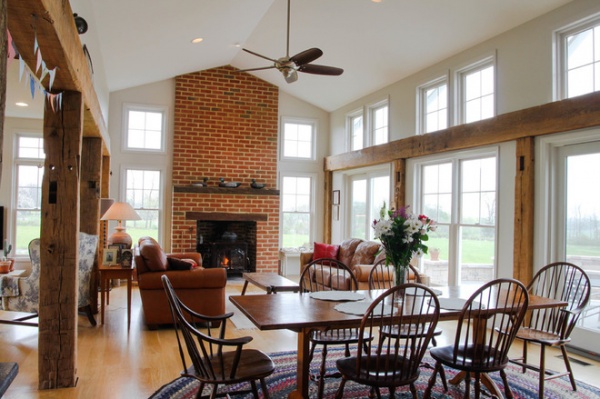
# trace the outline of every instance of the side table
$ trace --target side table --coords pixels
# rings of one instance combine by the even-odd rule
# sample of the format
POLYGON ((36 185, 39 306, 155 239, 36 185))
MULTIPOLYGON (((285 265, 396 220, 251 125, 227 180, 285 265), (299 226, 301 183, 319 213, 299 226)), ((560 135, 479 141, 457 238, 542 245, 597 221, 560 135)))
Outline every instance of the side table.
POLYGON ((129 330, 130 326, 131 312, 131 301, 132 283, 134 267, 121 267, 120 265, 108 266, 100 265, 98 269, 100 273, 101 303, 101 324, 104 324, 104 319, 105 307, 109 300, 108 295, 109 284, 111 279, 127 279, 127 329, 129 330), (105 293, 107 298, 105 303, 105 293))

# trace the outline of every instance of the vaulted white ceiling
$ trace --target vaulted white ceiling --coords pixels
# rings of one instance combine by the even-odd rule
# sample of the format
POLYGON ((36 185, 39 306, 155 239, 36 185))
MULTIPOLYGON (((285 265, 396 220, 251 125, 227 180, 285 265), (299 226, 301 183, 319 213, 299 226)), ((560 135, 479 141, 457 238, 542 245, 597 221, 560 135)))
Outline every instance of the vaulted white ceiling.
MULTIPOLYGON (((367 94, 390 84, 461 51, 565 4, 571 0, 382 0, 378 3, 368 0, 291 0, 291 23, 290 56, 311 47, 319 47, 325 54, 313 63, 343 68, 345 72, 337 77, 311 75, 300 73, 298 81, 289 85, 276 69, 251 73, 278 86, 281 90, 330 112, 367 94)), ((114 91, 171 78, 178 75, 229 64, 240 69, 268 66, 270 62, 242 51, 243 47, 275 59, 285 55, 287 0, 178 0, 174 1, 142 0, 71 0, 72 10, 87 20, 90 30, 80 38, 86 44, 86 34, 98 39, 87 43, 96 67, 103 69, 109 90, 114 91), (205 39, 201 44, 192 44, 191 40, 197 37, 205 39)))

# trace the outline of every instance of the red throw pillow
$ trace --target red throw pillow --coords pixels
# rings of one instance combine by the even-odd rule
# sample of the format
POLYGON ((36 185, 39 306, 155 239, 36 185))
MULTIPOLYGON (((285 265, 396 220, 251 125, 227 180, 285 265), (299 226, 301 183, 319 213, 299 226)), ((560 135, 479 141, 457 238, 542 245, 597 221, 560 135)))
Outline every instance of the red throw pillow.
POLYGON ((339 251, 339 245, 336 245, 320 243, 314 242, 313 260, 327 258, 337 259, 339 251))

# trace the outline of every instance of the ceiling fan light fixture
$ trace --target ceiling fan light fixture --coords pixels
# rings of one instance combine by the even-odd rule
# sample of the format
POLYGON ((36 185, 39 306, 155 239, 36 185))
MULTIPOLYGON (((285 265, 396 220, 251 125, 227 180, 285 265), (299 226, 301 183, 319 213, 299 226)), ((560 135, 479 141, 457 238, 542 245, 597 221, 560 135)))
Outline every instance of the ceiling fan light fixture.
POLYGON ((199 38, 195 38, 191 40, 191 43, 196 44, 203 42, 204 39, 201 37, 197 37, 199 38))

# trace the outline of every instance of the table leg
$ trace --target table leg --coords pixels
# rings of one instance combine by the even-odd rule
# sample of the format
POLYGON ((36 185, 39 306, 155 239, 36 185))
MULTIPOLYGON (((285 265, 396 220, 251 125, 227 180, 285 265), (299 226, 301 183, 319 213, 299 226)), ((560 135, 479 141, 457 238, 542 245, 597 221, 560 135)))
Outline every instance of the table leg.
POLYGON ((101 274, 100 278, 101 304, 101 324, 104 324, 104 320, 105 304, 105 294, 106 284, 102 274, 101 274))
POLYGON ((248 285, 248 280, 245 280, 244 283, 241 294, 242 296, 245 295, 246 290, 248 285))
POLYGON ((131 311, 131 303, 132 283, 132 274, 129 274, 127 281, 127 326, 128 330, 130 329, 131 311))
POLYGON ((309 328, 304 328, 298 332, 297 375, 297 383, 296 390, 292 391, 288 396, 288 398, 299 398, 308 399, 309 377, 310 370, 309 351, 309 336, 311 329, 309 328))

